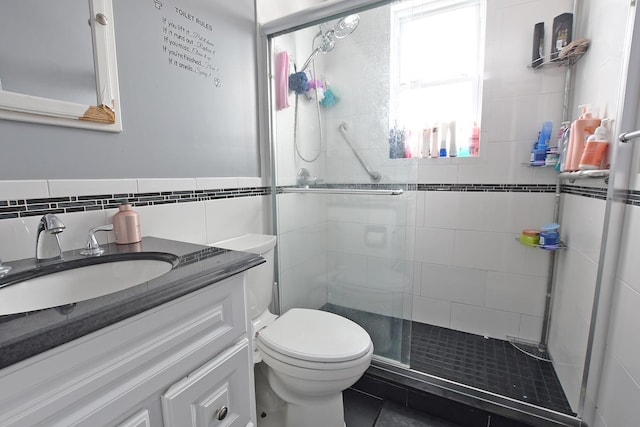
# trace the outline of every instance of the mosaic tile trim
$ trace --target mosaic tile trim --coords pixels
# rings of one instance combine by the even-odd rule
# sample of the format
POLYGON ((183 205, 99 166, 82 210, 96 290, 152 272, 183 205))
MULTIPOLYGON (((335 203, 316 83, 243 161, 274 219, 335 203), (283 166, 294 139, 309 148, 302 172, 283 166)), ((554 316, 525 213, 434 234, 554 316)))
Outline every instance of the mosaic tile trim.
POLYGON ((592 187, 588 187, 572 185, 561 185, 561 193, 566 194, 570 194, 575 195, 602 200, 606 200, 607 188, 592 187))
POLYGON ((144 193, 130 193, 59 197, 0 201, 0 219, 18 218, 43 215, 49 213, 55 214, 92 211, 117 208, 121 201, 126 200, 136 207, 178 203, 195 202, 222 199, 269 195, 271 191, 270 187, 247 187, 245 188, 198 190, 175 191, 144 193))
POLYGON ((624 193, 624 200, 626 204, 636 206, 640 206, 640 191, 634 190, 630 190, 624 193))
MULTIPOLYGON (((311 186, 311 188, 338 189, 386 190, 401 189, 407 191, 439 191, 462 192, 515 192, 538 193, 551 193, 555 192, 556 184, 455 184, 324 184, 311 186)), ((297 188, 294 186, 277 187, 277 194, 282 194, 282 188, 297 188)))

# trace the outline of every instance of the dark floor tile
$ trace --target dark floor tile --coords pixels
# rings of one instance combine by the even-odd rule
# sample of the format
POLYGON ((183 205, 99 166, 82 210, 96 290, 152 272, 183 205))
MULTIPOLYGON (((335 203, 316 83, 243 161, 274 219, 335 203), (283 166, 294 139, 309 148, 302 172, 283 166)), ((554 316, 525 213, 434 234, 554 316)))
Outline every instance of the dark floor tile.
POLYGON ((352 389, 348 389, 343 392, 345 419, 346 427, 373 427, 382 406, 382 400, 352 389))
POLYGON ((358 380, 352 387, 353 389, 364 392, 371 395, 386 401, 390 401, 405 406, 407 403, 407 388, 402 386, 381 380, 366 374, 358 380))
POLYGON ((463 427, 461 426, 441 419, 431 415, 427 414, 390 402, 384 402, 381 412, 375 424, 375 427, 463 427))
MULTIPOLYGON (((508 341, 500 340, 426 324, 408 321, 327 303, 322 309, 339 314, 362 324, 372 337, 376 350, 376 354, 398 360, 398 353, 406 354, 407 335, 411 332, 410 347, 410 367, 415 370, 433 375, 570 415, 574 415, 564 393, 551 363, 534 359, 513 347, 508 341)), ((403 404, 401 392, 397 391, 390 400, 403 404)), ((388 401, 388 397, 381 390, 380 394, 371 393, 388 401)))
POLYGON ((428 413, 434 416, 448 421, 456 425, 462 425, 466 427, 487 427, 488 414, 486 411, 456 402, 445 398, 426 393, 411 390, 408 393, 408 406, 414 410, 428 413))

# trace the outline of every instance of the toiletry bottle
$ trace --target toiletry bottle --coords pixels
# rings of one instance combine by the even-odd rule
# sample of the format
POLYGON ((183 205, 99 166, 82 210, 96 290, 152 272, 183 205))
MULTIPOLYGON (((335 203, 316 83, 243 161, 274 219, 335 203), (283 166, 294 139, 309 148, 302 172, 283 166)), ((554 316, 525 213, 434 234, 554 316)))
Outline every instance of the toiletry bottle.
POLYGON ((558 138, 558 142, 557 144, 559 157, 556 165, 555 170, 559 172, 564 171, 564 165, 566 160, 569 138, 571 122, 567 121, 562 123, 558 138))
POLYGON ((548 146, 548 142, 550 139, 552 131, 553 122, 544 122, 543 127, 539 135, 539 138, 537 144, 537 148, 534 149, 534 159, 533 166, 545 166, 548 146))
POLYGON ((601 125, 601 120, 592 116, 589 105, 588 105, 578 107, 582 109, 582 116, 573 123, 568 151, 568 158, 565 167, 565 171, 575 171, 579 170, 579 166, 583 151, 588 137, 595 133, 596 128, 601 125))
POLYGON ((448 123, 446 122, 441 122, 440 127, 440 143, 439 156, 442 157, 447 157, 447 143, 448 127, 448 123))
POLYGON ((422 135, 420 149, 420 156, 421 158, 425 158, 429 157, 429 151, 431 139, 431 128, 429 127, 424 127, 422 131, 422 135))
POLYGON ((456 139, 456 121, 452 121, 448 123, 450 137, 449 146, 449 157, 457 157, 458 153, 458 151, 456 139))
POLYGON ((480 137, 480 129, 476 122, 474 122, 471 135, 469 142, 469 150, 471 157, 478 157, 479 153, 480 137))
POLYGON ((609 146, 608 134, 605 123, 611 120, 609 119, 603 119, 601 126, 598 127, 593 135, 589 136, 579 164, 579 170, 590 170, 601 169, 603 161, 607 153, 609 146))
POLYGON ((436 126, 432 127, 431 136, 430 157, 433 158, 438 158, 439 156, 439 128, 436 126))
POLYGON ((113 222, 116 241, 116 244, 128 244, 140 242, 142 237, 138 213, 134 211, 128 202, 124 202, 118 207, 119 211, 114 215, 112 220, 113 222))

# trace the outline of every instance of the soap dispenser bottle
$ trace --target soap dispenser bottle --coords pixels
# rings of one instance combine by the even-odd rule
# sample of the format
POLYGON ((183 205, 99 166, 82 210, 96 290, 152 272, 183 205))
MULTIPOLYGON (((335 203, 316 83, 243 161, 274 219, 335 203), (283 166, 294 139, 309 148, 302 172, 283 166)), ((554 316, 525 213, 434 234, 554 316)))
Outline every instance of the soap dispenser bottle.
POLYGON ((601 125, 596 129, 595 133, 588 138, 585 148, 580 161, 579 168, 581 170, 592 170, 601 169, 601 165, 607 154, 609 144, 607 128, 605 123, 610 121, 610 119, 603 119, 601 125))
POLYGON ((587 138, 596 132, 597 127, 601 125, 601 120, 592 116, 590 109, 590 105, 579 106, 582 111, 581 116, 573 123, 571 128, 570 139, 565 166, 565 171, 575 171, 579 170, 579 166, 586 143, 587 138))
POLYGON ((140 242, 142 238, 140 223, 138 213, 134 211, 128 202, 123 202, 118 208, 118 212, 114 215, 112 220, 114 225, 115 241, 116 244, 128 244, 140 242))

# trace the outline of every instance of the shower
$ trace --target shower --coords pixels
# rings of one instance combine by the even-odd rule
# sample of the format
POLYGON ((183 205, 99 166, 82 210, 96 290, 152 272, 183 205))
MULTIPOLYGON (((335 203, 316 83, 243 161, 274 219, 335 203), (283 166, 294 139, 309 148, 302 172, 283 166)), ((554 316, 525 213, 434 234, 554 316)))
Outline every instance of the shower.
POLYGON ((323 30, 324 24, 321 25, 319 33, 315 36, 312 42, 312 52, 304 64, 301 71, 305 71, 310 64, 314 60, 318 53, 329 53, 335 46, 335 40, 345 38, 355 31, 358 26, 360 19, 359 15, 353 14, 343 18, 334 25, 328 29, 323 30), (322 39, 320 46, 315 49, 315 43, 318 38, 322 39))
MULTIPOLYGON (((306 72, 309 66, 313 66, 311 74, 312 80, 316 78, 315 63, 315 58, 320 53, 328 54, 335 46, 335 41, 346 37, 355 31, 358 26, 360 19, 359 14, 352 14, 340 19, 335 25, 320 24, 320 30, 313 39, 311 48, 312 52, 304 63, 301 70, 295 74, 301 73, 305 74, 306 80, 306 72), (316 47, 317 40, 320 39, 320 44, 316 47)), ((323 136, 319 103, 316 101, 316 111, 319 128, 318 137, 318 147, 316 155, 309 159, 304 156, 298 146, 298 95, 296 92, 294 119, 294 143, 295 151, 302 160, 309 163, 317 160, 321 153, 321 148, 323 136)), ((318 86, 315 87, 316 100, 318 96, 318 86)))

